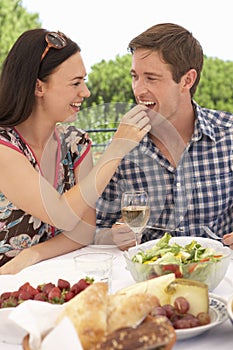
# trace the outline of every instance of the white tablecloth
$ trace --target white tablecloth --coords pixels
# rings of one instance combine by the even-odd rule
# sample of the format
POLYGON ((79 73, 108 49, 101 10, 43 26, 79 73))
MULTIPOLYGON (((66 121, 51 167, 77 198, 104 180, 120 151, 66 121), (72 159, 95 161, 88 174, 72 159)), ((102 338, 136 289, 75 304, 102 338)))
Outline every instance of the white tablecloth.
MULTIPOLYGON (((124 287, 135 283, 129 272, 125 269, 125 262, 121 251, 116 248, 111 246, 107 248, 106 246, 90 246, 74 252, 52 259, 37 264, 26 269, 16 276, 16 279, 19 275, 22 281, 24 274, 26 279, 31 275, 41 275, 42 277, 44 271, 47 271, 47 267, 52 263, 57 262, 59 267, 59 260, 70 259, 80 252, 103 250, 109 251, 114 255, 113 266, 113 272, 112 291, 114 292, 124 287)), ((218 350, 232 350, 233 346, 233 327, 229 319, 222 324, 196 337, 190 339, 177 341, 173 349, 176 350, 201 350, 205 349, 218 350)), ((227 300, 233 293, 233 261, 232 259, 225 278, 213 292, 227 300)), ((23 350, 20 345, 1 343, 0 341, 0 350, 23 350)), ((2 276, 0 276, 0 287, 2 287, 1 280, 2 276)))

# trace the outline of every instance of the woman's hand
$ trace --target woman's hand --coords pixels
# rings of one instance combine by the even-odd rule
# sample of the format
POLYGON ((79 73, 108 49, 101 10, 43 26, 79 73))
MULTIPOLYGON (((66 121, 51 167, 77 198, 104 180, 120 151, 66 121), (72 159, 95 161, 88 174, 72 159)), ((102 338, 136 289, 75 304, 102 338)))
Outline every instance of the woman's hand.
POLYGON ((38 261, 36 253, 33 251, 32 247, 23 250, 15 257, 1 267, 0 268, 0 275, 7 274, 15 274, 19 272, 23 269, 34 264, 38 261))
POLYGON ((119 146, 126 153, 132 150, 140 141, 151 129, 150 120, 147 113, 148 108, 142 105, 137 105, 124 115, 119 125, 117 130, 114 135, 113 142, 120 141, 119 146))

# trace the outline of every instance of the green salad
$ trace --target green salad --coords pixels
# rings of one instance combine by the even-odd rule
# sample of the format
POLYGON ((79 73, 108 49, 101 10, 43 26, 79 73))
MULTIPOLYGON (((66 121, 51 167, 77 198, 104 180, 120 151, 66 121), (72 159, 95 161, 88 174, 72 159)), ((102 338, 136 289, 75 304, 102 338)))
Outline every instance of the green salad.
POLYGON ((182 246, 176 243, 170 243, 170 239, 173 237, 167 231, 164 235, 152 248, 145 251, 140 251, 132 257, 132 261, 146 265, 153 265, 153 274, 158 276, 167 273, 175 273, 177 278, 192 278, 201 281, 205 281, 213 266, 212 262, 219 262, 223 256, 222 254, 218 254, 213 248, 208 247, 204 247, 199 243, 195 239, 185 246, 182 246))

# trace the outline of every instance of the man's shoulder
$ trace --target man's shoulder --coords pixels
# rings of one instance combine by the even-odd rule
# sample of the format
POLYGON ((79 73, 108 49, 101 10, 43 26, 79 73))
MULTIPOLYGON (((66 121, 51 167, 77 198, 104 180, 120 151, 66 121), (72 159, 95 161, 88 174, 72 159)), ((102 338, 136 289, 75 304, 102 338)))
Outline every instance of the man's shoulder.
POLYGON ((233 114, 229 112, 222 110, 212 109, 204 107, 201 107, 197 104, 195 104, 196 115, 199 120, 200 120, 201 124, 205 125, 205 127, 215 130, 216 133, 218 129, 221 133, 225 131, 226 133, 233 128, 233 114))

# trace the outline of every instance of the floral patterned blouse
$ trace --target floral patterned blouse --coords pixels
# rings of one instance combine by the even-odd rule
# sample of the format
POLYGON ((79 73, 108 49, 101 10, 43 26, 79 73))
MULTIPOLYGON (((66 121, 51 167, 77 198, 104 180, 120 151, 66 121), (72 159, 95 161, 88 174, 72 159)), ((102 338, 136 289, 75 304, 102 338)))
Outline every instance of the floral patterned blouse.
MULTIPOLYGON (((0 192, 0 266, 4 264, 18 254, 20 250, 43 241, 48 240, 62 231, 48 224, 43 222, 18 208, 6 198, 4 194, 0 192)), ((70 125, 69 126, 60 124, 55 127, 55 135, 58 145, 58 149, 56 163, 56 172, 54 186, 59 193, 61 194, 70 189, 75 183, 74 169, 78 166, 89 151, 91 147, 91 142, 88 136, 85 132, 70 125)), ((25 155, 34 168, 40 172, 40 167, 34 154, 29 146, 14 128, 0 128, 0 143, 10 147, 25 155)))

